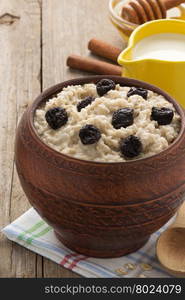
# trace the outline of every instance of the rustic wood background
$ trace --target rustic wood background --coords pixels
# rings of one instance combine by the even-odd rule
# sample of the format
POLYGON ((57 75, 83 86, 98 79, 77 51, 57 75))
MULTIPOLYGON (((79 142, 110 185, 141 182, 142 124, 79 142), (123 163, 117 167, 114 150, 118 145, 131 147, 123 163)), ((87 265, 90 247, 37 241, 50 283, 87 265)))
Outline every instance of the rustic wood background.
MULTIPOLYGON (((87 75, 81 72, 69 70, 66 66, 66 59, 69 54, 74 53, 84 55, 89 55, 87 48, 88 42, 93 36, 114 44, 119 47, 123 47, 123 43, 119 35, 110 22, 108 15, 108 0, 1 0, 0 3, 0 228, 2 228, 17 218, 29 208, 29 204, 20 186, 14 164, 14 141, 17 123, 26 108, 43 89, 67 79, 87 75)), ((0 233, 0 277, 79 277, 78 275, 61 267, 54 263, 8 240, 0 233)))

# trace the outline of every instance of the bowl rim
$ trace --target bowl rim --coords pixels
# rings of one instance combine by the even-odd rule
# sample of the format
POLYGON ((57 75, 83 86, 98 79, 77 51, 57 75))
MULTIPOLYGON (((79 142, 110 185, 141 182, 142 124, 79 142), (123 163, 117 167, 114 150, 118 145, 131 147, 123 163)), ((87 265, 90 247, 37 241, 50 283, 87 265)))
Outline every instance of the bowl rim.
MULTIPOLYGON (((124 25, 133 30, 139 26, 139 24, 130 22, 130 21, 125 20, 125 19, 118 15, 115 11, 115 6, 119 4, 122 0, 109 0, 109 5, 108 3, 109 8, 109 12, 112 17, 117 21, 119 22, 119 26, 121 26, 124 22, 124 25)), ((125 4, 127 3, 122 3, 125 4)))
POLYGON ((180 142, 183 135, 185 131, 185 114, 183 109, 177 101, 167 93, 158 87, 149 83, 142 81, 126 77, 117 76, 109 75, 93 75, 91 76, 81 77, 61 82, 46 89, 38 95, 31 105, 27 108, 27 116, 28 126, 33 139, 42 147, 56 157, 73 162, 92 165, 97 166, 104 166, 128 165, 133 165, 142 164, 147 161, 157 158, 161 156, 164 156, 180 142), (102 162, 86 160, 79 159, 62 153, 52 148, 42 141, 38 134, 34 125, 34 117, 36 109, 43 103, 50 99, 55 95, 62 91, 66 87, 70 85, 81 85, 91 83, 95 83, 102 79, 106 79, 105 78, 114 80, 116 84, 118 84, 132 87, 136 86, 145 88, 165 97, 167 101, 173 104, 177 112, 181 118, 181 127, 178 136, 173 143, 169 145, 166 149, 158 153, 148 157, 144 158, 140 158, 135 160, 119 162, 102 162))

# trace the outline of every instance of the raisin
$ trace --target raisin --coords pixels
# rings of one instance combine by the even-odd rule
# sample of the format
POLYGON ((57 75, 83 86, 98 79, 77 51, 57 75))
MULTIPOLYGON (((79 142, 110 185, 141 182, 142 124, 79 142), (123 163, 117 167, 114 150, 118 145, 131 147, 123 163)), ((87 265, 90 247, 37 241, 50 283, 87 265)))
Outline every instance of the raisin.
POLYGON ((92 103, 92 102, 96 99, 90 96, 87 97, 82 100, 82 101, 77 104, 77 109, 79 113, 83 108, 84 108, 92 103))
POLYGON ((116 129, 120 129, 122 127, 126 128, 127 127, 133 124, 134 118, 133 113, 134 115, 134 110, 130 108, 121 108, 113 113, 112 122, 113 127, 116 129))
POLYGON ((85 145, 93 144, 97 142, 98 142, 101 137, 101 133, 99 129, 93 125, 90 125, 88 124, 86 125, 80 129, 79 136, 81 140, 81 142, 85 145))
POLYGON ((120 150, 123 155, 128 158, 133 158, 139 155, 142 151, 142 144, 139 138, 135 136, 131 135, 126 138, 121 140, 120 146, 120 150))
POLYGON ((142 97, 146 100, 147 100, 148 95, 148 91, 146 89, 140 88, 132 87, 127 94, 127 97, 129 97, 133 95, 138 95, 142 97))
POLYGON ((97 92, 99 96, 101 96, 105 95, 108 91, 113 90, 115 90, 116 86, 115 82, 109 79, 103 79, 99 81, 96 86, 97 92))
POLYGON ((174 113, 172 109, 164 107, 160 108, 154 107, 153 106, 151 116, 151 120, 154 120, 158 122, 158 125, 167 125, 171 123, 174 115, 174 113))
POLYGON ((60 107, 56 107, 47 111, 45 115, 45 118, 50 127, 55 130, 58 129, 67 123, 68 119, 68 116, 66 110, 60 107))

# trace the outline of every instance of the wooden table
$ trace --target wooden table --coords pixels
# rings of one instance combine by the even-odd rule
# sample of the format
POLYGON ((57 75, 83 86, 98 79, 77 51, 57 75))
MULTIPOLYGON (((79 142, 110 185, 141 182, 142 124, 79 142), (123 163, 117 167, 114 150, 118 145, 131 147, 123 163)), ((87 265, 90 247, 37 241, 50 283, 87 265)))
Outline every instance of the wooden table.
MULTIPOLYGON (((16 171, 14 164, 14 141, 17 123, 26 108, 42 90, 52 85, 67 79, 87 75, 77 71, 69 70, 66 66, 66 58, 69 54, 74 53, 88 56, 87 43, 92 37, 96 37, 121 47, 123 43, 118 33, 112 26, 108 17, 108 0, 1 0, 0 3, 0 208, 0 229, 14 220, 29 208, 29 204, 20 186, 16 171)), ((54 263, 33 253, 18 245, 9 241, 0 233, 0 277, 79 277, 78 275, 61 267, 54 263)))

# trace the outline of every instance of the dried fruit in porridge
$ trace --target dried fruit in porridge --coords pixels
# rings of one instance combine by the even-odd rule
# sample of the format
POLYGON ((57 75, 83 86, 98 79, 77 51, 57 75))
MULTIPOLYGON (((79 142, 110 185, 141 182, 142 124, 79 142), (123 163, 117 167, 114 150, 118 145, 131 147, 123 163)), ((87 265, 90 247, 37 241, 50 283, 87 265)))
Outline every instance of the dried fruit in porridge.
POLYGON ((158 125, 167 125, 171 123, 174 116, 174 113, 172 109, 166 107, 158 108, 157 107, 153 107, 152 110, 151 119, 157 121, 158 123, 158 125))
POLYGON ((46 120, 48 124, 51 128, 55 130, 58 129, 67 123, 68 119, 68 117, 67 113, 65 109, 60 107, 54 107, 56 108, 52 108, 46 112, 45 117, 46 120))
MULTIPOLYGON (((116 84, 115 90, 110 90, 105 96, 101 97, 96 93, 97 85, 93 83, 80 84, 67 86, 54 97, 51 96, 46 103, 43 103, 36 109, 34 119, 34 125, 40 139, 50 147, 58 152, 83 160, 102 162, 127 162, 131 160, 143 159, 159 153, 171 145, 177 138, 181 128, 181 117, 173 104, 168 101, 164 96, 148 90, 148 94, 147 101, 140 96, 135 95, 128 98, 127 94, 130 89, 133 93, 133 88, 125 85, 121 85, 113 78, 116 84), (173 110, 174 116, 171 124, 164 126, 158 126, 158 122, 151 119, 152 109, 156 107, 161 108, 165 107, 173 110), (130 138, 122 140, 131 135, 139 138, 141 143, 130 138), (92 127, 85 127, 86 124, 92 124, 96 129, 89 130, 92 127), (68 121, 63 110, 61 108, 66 110, 68 117, 68 121), (90 97, 94 97, 95 101, 91 102, 90 97), (45 118, 48 114, 48 125, 45 118), (60 128, 59 127, 67 121, 65 125, 60 128), (140 153, 140 147, 142 143, 142 150, 140 153), (81 108, 87 104, 86 108, 81 108), (133 117, 133 125, 131 125, 133 117), (50 127, 58 129, 54 130, 50 127)), ((113 79, 109 76, 104 75, 102 78, 107 79, 113 79)), ((138 88, 133 83, 132 87, 138 88)), ((141 88, 137 91, 143 91, 141 88)))
POLYGON ((113 127, 116 129, 120 129, 122 127, 126 128, 127 127, 133 124, 134 118, 134 110, 130 108, 121 108, 113 113, 112 122, 113 127))
POLYGON ((139 138, 135 136, 131 135, 126 138, 121 140, 120 146, 120 150, 122 154, 123 155, 128 158, 133 158, 139 155, 142 151, 142 144, 139 138))
POLYGON ((127 97, 129 97, 133 95, 138 95, 142 97, 146 100, 147 100, 148 95, 148 91, 146 89, 140 88, 132 87, 127 94, 127 97))
POLYGON ((96 99, 90 96, 87 97, 77 104, 77 109, 79 113, 83 108, 84 108, 92 103, 92 102, 96 99))
POLYGON ((109 79, 103 79, 99 81, 96 86, 97 92, 100 97, 106 94, 108 91, 113 90, 117 87, 116 86, 115 82, 109 79))
POLYGON ((93 125, 88 124, 86 125, 80 129, 79 135, 81 142, 85 145, 93 144, 97 142, 98 142, 101 137, 101 133, 99 129, 93 125))

